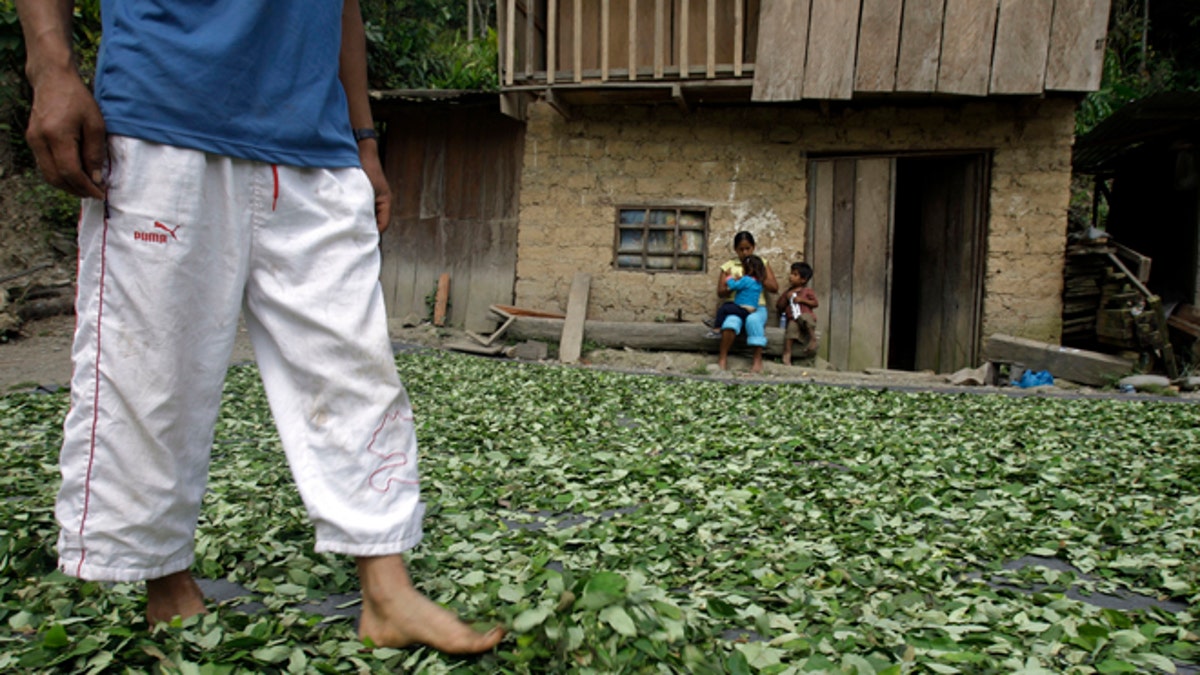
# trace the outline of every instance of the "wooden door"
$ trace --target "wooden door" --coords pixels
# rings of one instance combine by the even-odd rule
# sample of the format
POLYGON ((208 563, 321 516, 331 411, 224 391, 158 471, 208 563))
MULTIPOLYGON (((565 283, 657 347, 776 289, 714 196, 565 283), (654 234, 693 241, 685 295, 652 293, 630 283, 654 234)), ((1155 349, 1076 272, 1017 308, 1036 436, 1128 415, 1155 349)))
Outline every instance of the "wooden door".
POLYGON ((814 288, 821 303, 817 312, 821 341, 818 354, 838 369, 888 368, 948 372, 977 365, 982 300, 985 235, 984 188, 987 182, 985 154, 951 156, 842 158, 813 160, 809 166, 809 224, 807 258, 814 268, 814 288))
POLYGON ((895 158, 819 159, 810 162, 808 260, 814 269, 813 287, 820 301, 817 313, 820 336, 819 355, 841 371, 885 367, 888 352, 895 158))

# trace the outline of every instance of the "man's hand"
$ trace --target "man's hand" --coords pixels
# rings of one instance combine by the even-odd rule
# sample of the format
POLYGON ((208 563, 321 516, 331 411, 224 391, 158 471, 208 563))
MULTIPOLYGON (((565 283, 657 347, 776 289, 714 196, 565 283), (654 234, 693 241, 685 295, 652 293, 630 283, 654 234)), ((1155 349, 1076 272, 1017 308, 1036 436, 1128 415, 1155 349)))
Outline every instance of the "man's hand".
POLYGON ((49 183, 81 197, 104 198, 103 175, 106 156, 105 124, 96 101, 79 76, 71 51, 71 23, 73 4, 70 0, 17 0, 16 7, 21 20, 27 54, 26 73, 35 93, 26 138, 35 156, 39 168, 49 183))
POLYGON ((374 190, 375 213, 378 231, 382 234, 390 224, 391 210, 391 195, 389 185, 378 155, 376 139, 365 139, 359 142, 360 160, 374 190))
POLYGON ((39 169, 50 184, 81 197, 104 198, 103 172, 106 155, 106 140, 105 125, 98 106, 91 94, 76 74, 63 73, 42 78, 40 86, 36 89, 26 138, 35 156, 39 169))

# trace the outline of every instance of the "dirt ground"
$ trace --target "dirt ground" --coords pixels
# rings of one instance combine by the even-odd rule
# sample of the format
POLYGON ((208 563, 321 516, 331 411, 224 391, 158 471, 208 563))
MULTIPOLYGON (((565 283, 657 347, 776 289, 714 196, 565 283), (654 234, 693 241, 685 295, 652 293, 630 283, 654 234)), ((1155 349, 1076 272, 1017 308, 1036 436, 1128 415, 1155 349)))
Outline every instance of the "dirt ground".
MULTIPOLYGON (((716 380, 742 384, 798 382, 832 385, 924 391, 995 393, 1070 397, 1161 398, 1147 394, 1123 394, 1112 389, 1098 390, 1059 380, 1055 386, 1026 389, 1011 387, 952 386, 943 375, 895 371, 865 373, 837 372, 809 365, 785 366, 775 360, 768 359, 761 374, 749 373, 750 358, 733 355, 730 359, 730 371, 723 372, 716 368, 716 355, 685 352, 655 352, 624 349, 598 349, 585 353, 580 366, 624 372, 665 375, 716 380)), ((70 352, 74 318, 66 314, 24 323, 19 338, 0 344, 0 394, 38 389, 53 391, 68 386, 71 374, 70 352)), ((393 328, 393 343, 438 348, 466 339, 462 332, 425 325, 411 328, 393 328)), ((244 329, 239 329, 231 364, 252 362, 255 358, 244 329)), ((1172 399, 1200 402, 1200 393, 1184 393, 1172 399)))

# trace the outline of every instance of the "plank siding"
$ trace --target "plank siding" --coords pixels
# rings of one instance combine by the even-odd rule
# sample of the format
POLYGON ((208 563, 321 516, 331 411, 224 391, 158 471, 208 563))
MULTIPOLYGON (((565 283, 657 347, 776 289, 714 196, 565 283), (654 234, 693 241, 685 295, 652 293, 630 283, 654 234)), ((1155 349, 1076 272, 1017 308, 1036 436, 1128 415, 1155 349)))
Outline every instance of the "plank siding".
POLYGON ((803 96, 805 65, 809 27, 810 0, 796 0, 792 2, 765 2, 762 7, 758 29, 758 54, 751 98, 755 101, 779 101, 800 100, 803 96))
POLYGON ((854 74, 859 15, 859 3, 842 0, 813 0, 803 90, 804 98, 833 99, 850 99, 853 94, 855 78, 854 74))
POLYGON ((752 73, 751 101, 846 100, 857 94, 902 93, 940 93, 960 96, 1039 95, 1047 91, 1096 91, 1100 82, 1110 0, 758 0, 548 0, 544 5, 523 0, 504 0, 498 8, 503 88, 590 82, 614 84, 623 81, 747 78, 752 73))
POLYGON ((895 89, 896 73, 900 36, 902 0, 863 0, 860 19, 855 84, 855 90, 861 92, 889 92, 895 89))
POLYGON ((1054 0, 1001 0, 997 23, 995 48, 992 63, 992 73, 989 90, 991 94, 1039 94, 1043 92, 1054 0))
POLYGON ((907 92, 933 92, 936 88, 941 44, 944 0, 906 0, 904 4, 895 90, 907 92))
POLYGON ((1099 88, 1103 68, 1104 48, 1111 0, 1056 0, 1049 47, 1045 86, 1046 90, 1093 91, 1099 88))
POLYGON ((393 221, 381 238, 382 263, 380 280, 389 317, 402 318, 410 314, 426 317, 425 299, 444 272, 450 275, 448 325, 486 333, 494 324, 488 306, 512 303, 516 264, 517 181, 520 171, 523 125, 487 108, 452 109, 430 107, 394 112, 387 114, 387 172, 396 200, 393 221))
POLYGON ((936 89, 940 93, 986 96, 988 92, 992 47, 994 43, 998 0, 946 0, 943 39, 936 89))

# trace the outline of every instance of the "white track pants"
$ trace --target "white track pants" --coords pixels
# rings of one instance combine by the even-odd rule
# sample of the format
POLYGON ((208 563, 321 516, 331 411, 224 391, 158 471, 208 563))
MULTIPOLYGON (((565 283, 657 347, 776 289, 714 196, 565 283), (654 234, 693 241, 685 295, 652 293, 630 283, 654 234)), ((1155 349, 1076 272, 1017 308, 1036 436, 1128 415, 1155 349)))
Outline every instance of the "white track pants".
POLYGON ((361 169, 299 169, 235 159, 125 138, 111 137, 108 201, 85 200, 80 225, 80 253, 72 399, 60 461, 63 481, 58 500, 60 570, 87 579, 127 581, 159 577, 189 568, 193 561, 193 535, 206 482, 213 431, 240 310, 244 312, 272 412, 296 483, 316 531, 316 550, 358 555, 394 554, 415 546, 422 536, 415 438, 410 404, 395 370, 378 279, 379 259, 371 186, 361 169))

